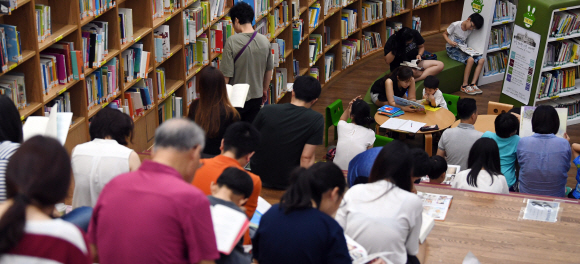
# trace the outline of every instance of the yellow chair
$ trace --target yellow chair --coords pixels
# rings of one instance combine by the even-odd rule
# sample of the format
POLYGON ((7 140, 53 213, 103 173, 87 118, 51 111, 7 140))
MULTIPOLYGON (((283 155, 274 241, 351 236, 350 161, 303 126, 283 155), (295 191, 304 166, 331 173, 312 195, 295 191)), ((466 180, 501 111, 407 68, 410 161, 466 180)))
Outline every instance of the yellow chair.
POLYGON ((513 105, 496 102, 490 101, 488 103, 488 109, 487 114, 490 115, 498 115, 502 113, 506 113, 514 107, 513 105))

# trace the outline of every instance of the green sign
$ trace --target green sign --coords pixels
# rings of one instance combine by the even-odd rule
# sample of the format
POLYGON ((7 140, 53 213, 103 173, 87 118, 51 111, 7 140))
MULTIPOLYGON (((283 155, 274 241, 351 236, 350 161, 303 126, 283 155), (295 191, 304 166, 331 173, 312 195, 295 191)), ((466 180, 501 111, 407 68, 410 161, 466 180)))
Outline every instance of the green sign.
POLYGON ((530 10, 531 8, 529 4, 528 7, 528 12, 523 15, 524 17, 524 25, 528 28, 530 28, 533 24, 535 22, 535 18, 534 14, 536 9, 534 6, 530 13, 530 10))
POLYGON ((481 13, 484 5, 482 0, 473 0, 471 4, 472 8, 472 10, 476 13, 481 13))

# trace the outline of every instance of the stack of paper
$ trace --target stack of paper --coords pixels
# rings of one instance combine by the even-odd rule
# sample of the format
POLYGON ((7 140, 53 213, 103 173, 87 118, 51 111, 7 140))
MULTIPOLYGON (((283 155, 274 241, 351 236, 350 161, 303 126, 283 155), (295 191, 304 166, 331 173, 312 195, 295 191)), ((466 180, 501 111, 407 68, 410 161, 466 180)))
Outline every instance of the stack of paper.
POLYGON ((383 128, 393 130, 403 131, 412 133, 416 133, 419 129, 425 125, 427 124, 410 120, 406 120, 395 118, 391 118, 388 120, 379 127, 383 128))

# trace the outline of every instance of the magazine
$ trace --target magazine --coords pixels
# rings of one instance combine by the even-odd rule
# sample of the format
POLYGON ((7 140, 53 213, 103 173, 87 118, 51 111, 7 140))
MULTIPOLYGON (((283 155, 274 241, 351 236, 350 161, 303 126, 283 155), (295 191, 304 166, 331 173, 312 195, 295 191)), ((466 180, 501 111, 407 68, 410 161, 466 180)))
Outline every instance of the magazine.
MULTIPOLYGON (((448 168, 446 172, 445 178, 443 182, 440 183, 450 185, 450 182, 460 170, 460 166, 458 165, 448 165, 448 168)), ((428 176, 424 176, 421 178, 421 182, 430 182, 430 180, 428 176)))
POLYGON ((417 194, 423 201, 423 206, 424 210, 423 212, 431 217, 436 220, 440 220, 440 221, 444 220, 449 209, 453 196, 449 195, 444 195, 429 193, 418 192, 417 194))
POLYGON ((478 56, 482 56, 483 54, 481 52, 477 51, 476 50, 465 45, 457 45, 457 49, 458 48, 462 51, 468 55, 473 57, 478 56))
POLYGON ((422 60, 412 60, 409 62, 410 61, 405 61, 399 64, 402 66, 405 66, 419 70, 424 70, 424 68, 418 66, 418 63, 422 60))

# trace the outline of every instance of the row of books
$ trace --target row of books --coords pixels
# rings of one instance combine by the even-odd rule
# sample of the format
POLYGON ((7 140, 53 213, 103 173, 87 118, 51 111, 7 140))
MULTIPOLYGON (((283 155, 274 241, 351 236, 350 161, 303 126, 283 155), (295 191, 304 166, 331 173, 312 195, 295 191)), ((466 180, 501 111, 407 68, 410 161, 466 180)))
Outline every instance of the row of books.
POLYGON ((0 0, 0 14, 4 15, 7 14, 11 14, 11 10, 12 11, 17 8, 17 0, 0 0))
POLYGON ((421 32, 421 24, 422 26, 421 18, 418 16, 413 16, 412 19, 412 29, 417 30, 419 32, 421 32))
POLYGON ((88 109, 106 102, 110 99, 118 96, 119 88, 118 81, 119 63, 117 58, 113 58, 85 78, 88 109))
POLYGON ((383 7, 383 2, 381 1, 375 0, 372 0, 368 1, 364 1, 362 4, 362 23, 363 25, 372 23, 374 21, 381 19, 383 19, 382 13, 383 7))
POLYGON ((357 11, 354 9, 343 8, 342 10, 341 19, 341 38, 344 39, 346 38, 357 29, 357 11))
POLYGON ((151 53, 143 50, 143 44, 139 42, 131 46, 121 53, 121 69, 124 74, 124 82, 130 82, 135 79, 148 77, 148 71, 150 63, 151 57, 151 53))
POLYGON ((576 118, 580 116, 580 96, 574 95, 576 96, 571 96, 563 98, 555 99, 557 100, 550 104, 556 108, 567 108, 568 110, 568 116, 567 118, 568 120, 576 118))
POLYGON ((199 93, 198 93, 196 88, 197 84, 196 77, 198 76, 194 76, 189 80, 188 80, 186 88, 186 103, 188 110, 193 101, 199 97, 199 93))
POLYGON ((504 24, 496 27, 492 27, 491 30, 488 45, 488 49, 492 49, 496 48, 507 47, 511 45, 512 33, 512 27, 513 26, 504 24))
POLYGON ((334 72, 335 70, 335 54, 333 53, 326 53, 325 56, 325 79, 326 81, 330 80, 331 76, 334 72))
POLYGON ((153 108, 154 99, 153 88, 153 80, 150 78, 144 78, 140 80, 133 86, 124 93, 124 102, 123 106, 128 108, 128 110, 124 111, 126 113, 134 119, 144 115, 145 111, 153 108))
POLYGON ((38 42, 44 42, 45 39, 52 34, 51 23, 51 7, 47 5, 35 4, 36 27, 37 31, 38 42))
POLYGON ((178 9, 183 7, 186 1, 184 0, 152 0, 153 19, 162 17, 166 14, 170 14, 175 12, 178 9))
POLYGON ((507 0, 500 0, 496 1, 495 6, 493 18, 493 22, 507 21, 511 21, 515 19, 516 14, 517 10, 517 5, 507 0))
POLYGON ((79 0, 80 8, 80 16, 81 20, 88 17, 98 16, 102 14, 109 9, 115 6, 115 1, 113 0, 79 0))
POLYGON ((403 26, 401 22, 397 22, 387 21, 386 24, 386 39, 390 38, 390 36, 394 35, 397 31, 401 29, 403 26))
POLYGON ((276 38, 271 44, 271 47, 273 56, 274 66, 279 68, 279 64, 285 62, 285 52, 286 44, 284 39, 280 39, 276 38))
POLYGON ((484 69, 484 71, 483 75, 486 76, 492 75, 500 73, 504 73, 506 68, 508 56, 506 50, 501 51, 488 54, 487 54, 483 69, 484 69))
POLYGON ((404 114, 404 111, 397 107, 387 105, 383 105, 385 106, 380 107, 377 111, 379 114, 387 116, 390 118, 399 116, 404 114))
POLYGON ((544 59, 544 67, 549 66, 559 66, 570 62, 575 63, 580 62, 579 52, 580 54, 580 39, 571 39, 569 40, 560 41, 552 42, 548 43, 545 54, 544 59))
POLYGON ((343 40, 342 43, 342 68, 344 69, 349 66, 351 66, 354 62, 360 58, 360 49, 359 51, 360 44, 360 40, 356 39, 348 38, 350 39, 343 40))
POLYGON ((209 13, 209 4, 206 2, 199 2, 199 1, 184 9, 183 14, 184 26, 185 44, 191 43, 195 43, 196 36, 200 35, 204 30, 210 24, 209 13))
POLYGON ((272 87, 271 95, 272 99, 271 103, 274 103, 278 101, 283 96, 286 91, 287 87, 287 69, 285 68, 277 68, 273 80, 274 80, 274 84, 272 87))
POLYGON ((320 71, 318 67, 319 66, 312 66, 309 70, 309 76, 312 76, 313 77, 319 81, 320 81, 320 71))
POLYGON ((183 98, 181 97, 177 97, 174 93, 171 97, 158 106, 158 110, 159 124, 160 124, 167 120, 174 118, 179 118, 183 117, 183 98))
POLYGON ((52 45, 40 53, 40 67, 43 91, 46 95, 49 90, 59 85, 63 85, 75 80, 80 80, 84 79, 84 65, 82 52, 74 50, 74 43, 61 41, 52 45))
POLYGON ((576 89, 575 82, 577 75, 576 76, 577 69, 573 68, 569 68, 567 69, 558 70, 547 72, 545 72, 541 75, 539 91, 537 97, 539 99, 552 97, 564 92, 568 92, 576 89))
POLYGON ((361 40, 361 55, 364 56, 374 51, 383 47, 381 38, 380 33, 376 32, 363 31, 363 36, 361 40))
POLYGON ((554 15, 551 27, 550 36, 553 37, 560 37, 580 32, 580 10, 576 9, 577 10, 559 12, 554 15))
MULTIPOLYGON (((225 7, 226 5, 225 0, 209 0, 210 8, 210 21, 212 21, 224 15, 225 7)), ((232 3, 232 7, 233 5, 233 1, 231 1, 232 3)))
POLYGON ((312 66, 316 61, 319 56, 323 53, 322 44, 322 35, 318 34, 310 34, 309 39, 309 53, 310 65, 312 66))
POLYGON ((309 27, 314 28, 318 25, 319 18, 320 16, 320 12, 321 6, 319 2, 316 2, 310 6, 309 9, 309 27))
POLYGON ((263 19, 259 21, 258 21, 255 26, 255 31, 267 37, 268 38, 270 38, 268 23, 268 19, 263 19))
POLYGON ((386 0, 386 16, 387 18, 398 15, 403 11, 405 10, 406 6, 406 0, 386 0))
MULTIPOLYGON (((327 0, 325 1, 324 2, 324 10, 323 15, 326 16, 328 15, 329 10, 336 8, 340 8, 342 5, 342 0, 327 0)), ((299 6, 298 7, 299 9, 299 6)))
POLYGON ((133 40, 133 24, 132 9, 126 8, 118 8, 118 13, 120 26, 120 30, 121 44, 123 44, 134 41, 133 40))
POLYGON ((207 65, 209 62, 209 47, 208 42, 210 41, 206 38, 198 38, 197 43, 191 43, 186 45, 184 50, 185 54, 185 61, 186 71, 187 75, 191 74, 195 66, 207 65))
POLYGON ((299 61, 295 59, 293 59, 293 77, 295 78, 300 74, 299 61))
POLYGON ((109 34, 108 27, 108 22, 102 21, 92 21, 81 28, 82 32, 83 48, 83 55, 85 59, 85 67, 87 68, 91 67, 95 68, 100 67, 105 60, 105 58, 108 54, 108 38, 109 34))
POLYGON ((157 89, 158 99, 162 99, 170 93, 169 89, 170 88, 166 86, 166 72, 164 67, 159 67, 156 69, 157 85, 157 89))
POLYGON ((58 112, 72 112, 71 103, 70 92, 64 92, 64 93, 58 96, 54 99, 44 106, 44 109, 45 115, 53 110, 55 110, 58 112))
POLYGON ((413 8, 417 8, 424 7, 431 4, 438 3, 439 0, 414 0, 413 8))
POLYGON ((0 65, 3 73, 8 70, 8 62, 19 63, 22 59, 22 50, 20 38, 20 33, 15 26, 4 24, 0 24, 0 65))
POLYGON ((154 37, 155 53, 155 59, 158 64, 165 59, 169 58, 171 56, 170 35, 170 29, 168 25, 162 25, 155 29, 153 33, 154 37))
POLYGON ((24 74, 19 72, 8 72, 0 77, 0 95, 5 95, 11 99, 17 107, 19 109, 24 109, 28 104, 26 94, 26 90, 25 83, 24 74))
POLYGON ((220 54, 212 60, 209 64, 210 66, 214 67, 219 70, 220 68, 220 66, 222 58, 222 54, 220 54))
POLYGON ((286 1, 283 1, 282 4, 273 10, 273 15, 269 15, 268 17, 269 23, 269 32, 272 36, 274 35, 276 30, 280 28, 282 28, 286 26, 290 23, 290 17, 288 11, 288 6, 286 1))

